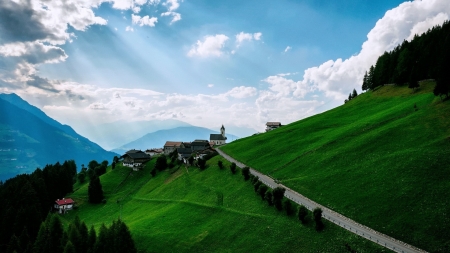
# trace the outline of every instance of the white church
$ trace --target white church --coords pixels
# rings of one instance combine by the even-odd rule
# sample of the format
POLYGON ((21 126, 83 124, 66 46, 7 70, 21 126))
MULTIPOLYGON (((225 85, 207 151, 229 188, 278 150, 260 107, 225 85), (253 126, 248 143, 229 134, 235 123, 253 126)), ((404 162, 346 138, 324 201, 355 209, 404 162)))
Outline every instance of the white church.
POLYGON ((226 143, 227 137, 225 135, 225 129, 223 125, 222 126, 220 129, 221 134, 210 134, 210 142, 211 142, 215 145, 222 145, 226 143))

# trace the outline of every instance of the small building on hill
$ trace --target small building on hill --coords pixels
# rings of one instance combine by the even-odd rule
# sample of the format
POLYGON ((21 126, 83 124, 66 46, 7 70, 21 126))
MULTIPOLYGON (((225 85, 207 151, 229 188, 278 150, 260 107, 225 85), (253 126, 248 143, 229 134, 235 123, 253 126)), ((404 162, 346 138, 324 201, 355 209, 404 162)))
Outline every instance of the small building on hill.
POLYGON ((192 152, 203 150, 209 147, 210 147, 209 141, 207 140, 194 140, 191 144, 191 148, 192 152))
POLYGON ((223 125, 222 126, 220 129, 221 134, 210 134, 210 142, 214 143, 214 145, 222 145, 226 143, 227 137, 225 135, 225 129, 223 125))
POLYGON ((128 151, 120 158, 123 158, 123 166, 125 166, 133 168, 133 170, 137 171, 138 170, 142 167, 144 163, 148 162, 151 158, 151 156, 140 150, 133 150, 135 149, 128 151))
POLYGON ((164 154, 167 155, 168 155, 174 151, 178 148, 180 148, 182 144, 182 142, 172 141, 166 141, 165 145, 164 146, 164 154))
POLYGON ((157 149, 148 149, 144 152, 147 154, 151 157, 164 153, 163 149, 159 148, 157 149))
POLYGON ((57 199, 55 202, 54 207, 60 214, 67 212, 68 210, 72 210, 74 205, 74 201, 70 198, 65 199, 65 198, 61 199, 57 199))
POLYGON ((267 122, 266 125, 266 132, 273 130, 282 126, 280 122, 267 122))
POLYGON ((178 155, 178 159, 186 164, 188 163, 188 160, 192 153, 192 149, 190 148, 178 148, 177 151, 178 155))
POLYGON ((195 157, 194 157, 196 160, 200 158, 204 159, 202 158, 207 155, 211 155, 216 152, 217 152, 214 148, 210 147, 207 148, 203 150, 200 150, 195 152, 195 157))

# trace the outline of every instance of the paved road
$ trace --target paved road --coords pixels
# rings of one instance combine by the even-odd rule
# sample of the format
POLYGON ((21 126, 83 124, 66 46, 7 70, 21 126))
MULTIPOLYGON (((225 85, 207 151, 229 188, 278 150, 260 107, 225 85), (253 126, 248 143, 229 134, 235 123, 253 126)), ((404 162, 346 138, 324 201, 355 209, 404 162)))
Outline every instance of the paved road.
MULTIPOLYGON (((259 172, 250 167, 250 171, 253 175, 258 176, 261 182, 272 188, 278 187, 282 187, 286 189, 284 196, 299 204, 303 205, 311 211, 317 207, 321 208, 323 212, 322 217, 358 235, 396 252, 409 253, 419 253, 427 252, 413 246, 397 240, 393 238, 369 228, 350 219, 323 206, 311 200, 289 188, 281 184, 276 183, 273 179, 259 172)), ((218 153, 229 161, 234 162, 241 168, 246 167, 246 165, 237 161, 233 158, 229 156, 219 149, 217 148, 218 153)))

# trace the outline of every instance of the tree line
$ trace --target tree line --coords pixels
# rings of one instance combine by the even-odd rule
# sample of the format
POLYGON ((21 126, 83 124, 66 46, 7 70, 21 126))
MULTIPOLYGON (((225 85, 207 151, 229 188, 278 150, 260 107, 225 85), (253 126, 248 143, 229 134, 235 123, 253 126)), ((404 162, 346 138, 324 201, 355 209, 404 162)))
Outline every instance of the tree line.
POLYGON ((47 214, 51 209, 55 201, 62 198, 67 194, 73 191, 73 185, 76 180, 77 171, 75 162, 72 159, 61 164, 59 162, 53 165, 46 165, 43 170, 39 168, 30 174, 23 174, 7 180, 0 184, 0 251, 5 252, 8 243, 13 235, 19 236, 23 235, 23 238, 29 238, 29 242, 33 242, 38 233, 41 222, 46 218, 47 214))
POLYGON ((448 98, 450 91, 450 21, 445 21, 442 26, 436 26, 424 33, 420 36, 416 35, 410 42, 406 40, 390 52, 386 52, 378 58, 376 64, 365 73, 362 84, 362 90, 373 90, 380 86, 387 84, 408 85, 408 87, 414 89, 418 87, 421 80, 433 79, 437 82, 433 92, 437 96, 448 98))

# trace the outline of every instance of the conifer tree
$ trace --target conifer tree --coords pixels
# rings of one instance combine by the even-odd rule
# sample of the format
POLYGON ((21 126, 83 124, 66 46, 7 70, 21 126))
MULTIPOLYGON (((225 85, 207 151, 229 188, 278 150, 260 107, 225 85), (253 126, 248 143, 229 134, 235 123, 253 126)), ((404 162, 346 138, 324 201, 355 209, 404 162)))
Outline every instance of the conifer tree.
POLYGON ((92 203, 99 203, 104 199, 102 187, 99 177, 95 176, 92 177, 94 178, 91 178, 88 188, 88 192, 89 202, 92 203))
POLYGON ((64 252, 62 253, 76 253, 81 251, 77 251, 75 247, 71 242, 72 241, 67 241, 67 242, 64 248, 64 252))

